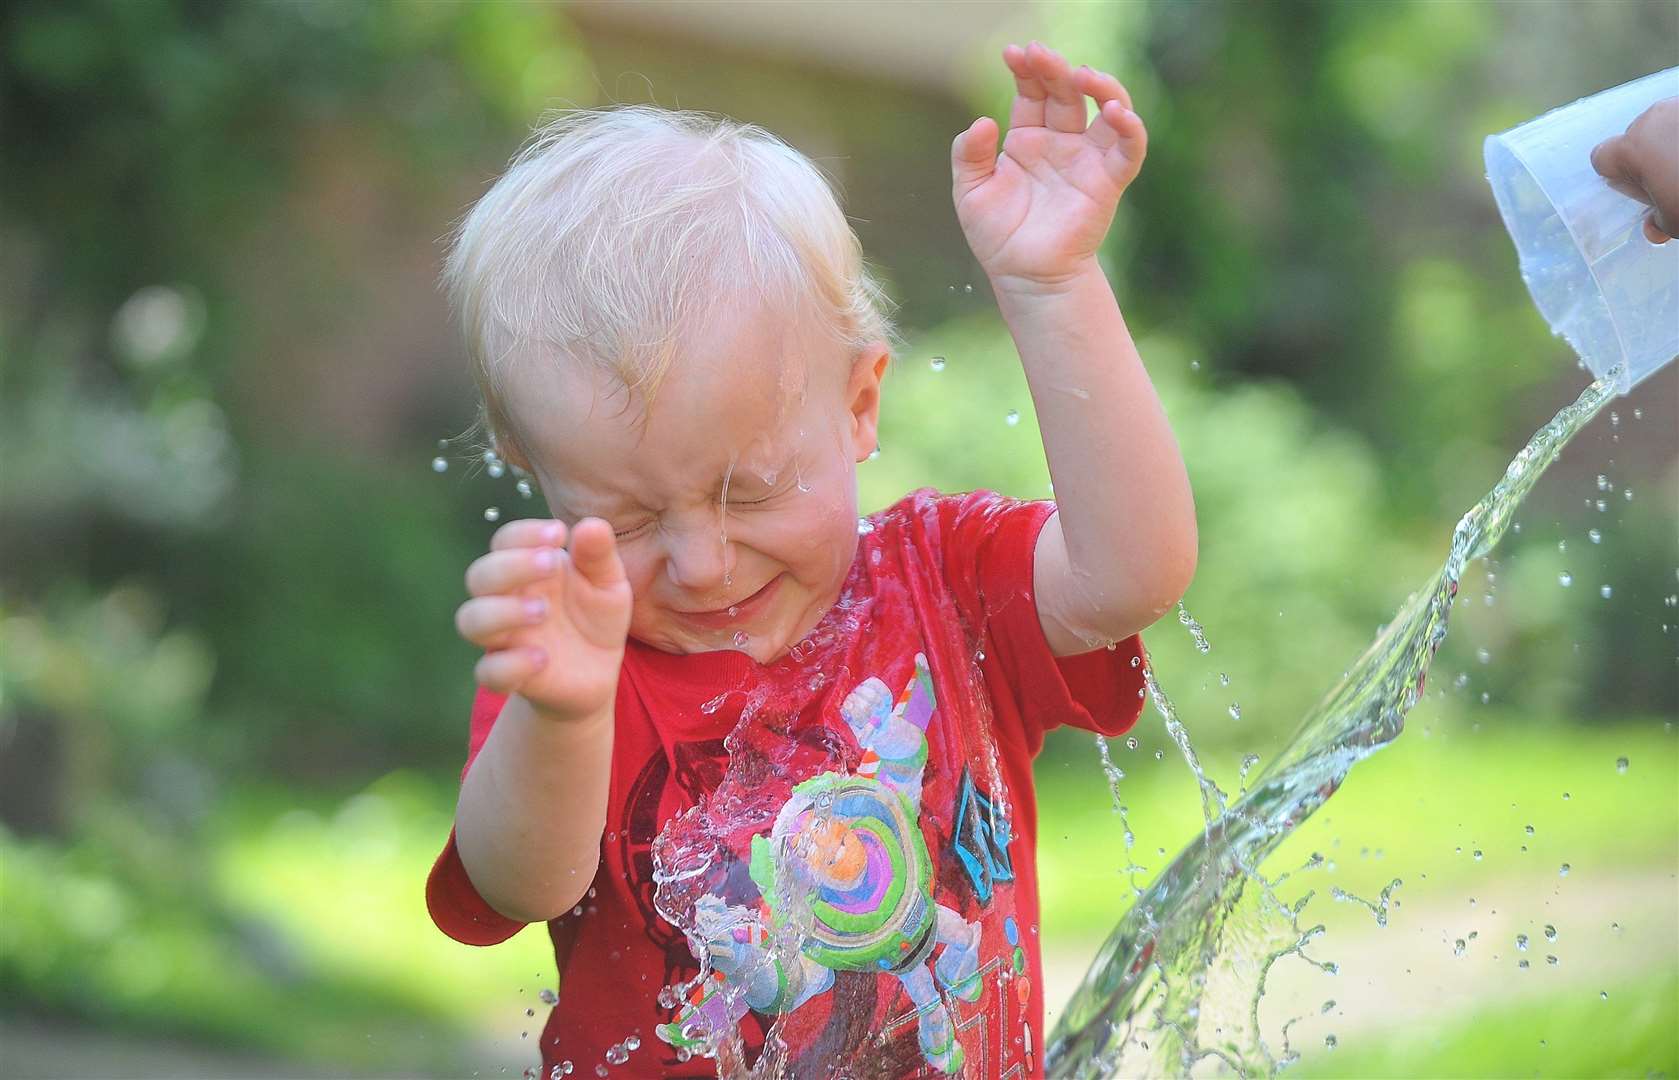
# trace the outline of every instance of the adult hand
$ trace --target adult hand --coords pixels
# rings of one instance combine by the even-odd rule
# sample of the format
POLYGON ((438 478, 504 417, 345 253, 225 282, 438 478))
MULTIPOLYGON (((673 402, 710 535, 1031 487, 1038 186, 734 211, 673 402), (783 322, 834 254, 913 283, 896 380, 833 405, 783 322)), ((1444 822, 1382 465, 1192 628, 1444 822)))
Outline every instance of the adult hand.
POLYGON ((1614 189, 1651 207, 1644 223, 1645 235, 1654 243, 1661 244, 1679 233, 1679 96, 1658 101, 1633 121, 1624 134, 1611 137, 1593 149, 1591 159, 1594 168, 1614 189))

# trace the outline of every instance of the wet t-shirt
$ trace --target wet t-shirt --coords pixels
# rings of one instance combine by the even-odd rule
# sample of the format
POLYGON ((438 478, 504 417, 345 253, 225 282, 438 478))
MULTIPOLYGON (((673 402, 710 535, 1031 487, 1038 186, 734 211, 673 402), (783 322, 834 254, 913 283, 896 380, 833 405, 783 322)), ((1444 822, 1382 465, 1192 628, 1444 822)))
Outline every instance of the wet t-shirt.
MULTIPOLYGON (((1138 718, 1143 684, 1140 640, 1057 660, 1042 634, 1033 591, 1034 546, 1054 503, 1014 501, 986 491, 950 497, 924 488, 862 522, 857 554, 837 603, 790 654, 765 667, 734 650, 676 656, 630 640, 618 686, 609 799, 600 870, 577 910, 549 922, 559 976, 558 997, 540 1038, 544 1075, 569 1063, 576 1074, 708 1076, 749 1067, 787 1077, 1028 1076, 1040 1073, 1044 1007, 1039 943, 1032 763, 1047 730, 1064 723, 1114 736, 1138 718)), ((522 928, 488 907, 466 877, 451 837, 429 878, 426 898, 436 925, 456 940, 481 946, 501 942, 522 928)), ((485 739, 505 699, 481 690, 473 708, 468 766, 485 739)))

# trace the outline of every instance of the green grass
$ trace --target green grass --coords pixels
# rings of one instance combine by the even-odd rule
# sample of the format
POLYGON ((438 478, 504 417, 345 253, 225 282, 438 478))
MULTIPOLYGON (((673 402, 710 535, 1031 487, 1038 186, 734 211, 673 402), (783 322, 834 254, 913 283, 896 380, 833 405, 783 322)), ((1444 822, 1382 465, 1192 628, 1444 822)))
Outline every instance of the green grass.
POLYGON ((1332 1052, 1313 1047, 1290 1074, 1307 1077, 1414 1078, 1497 1077, 1629 1077, 1672 1076, 1679 1072, 1679 1035, 1673 1023, 1679 1008, 1679 977, 1671 971, 1616 990, 1607 1001, 1594 994, 1573 993, 1480 1012, 1437 1030, 1412 1030, 1378 1041, 1348 1044, 1332 1052))
MULTIPOLYGON (((1393 744, 1357 765, 1335 797, 1283 844, 1264 869, 1270 874, 1301 865, 1315 851, 1331 862, 1315 881, 1372 897, 1395 876, 1406 881, 1406 890, 1469 889, 1477 883, 1551 877, 1567 861, 1575 884, 1637 868, 1679 869, 1679 739, 1658 720, 1597 728, 1542 723, 1485 725, 1477 732, 1443 724, 1413 726, 1393 744), (1632 763, 1623 775, 1614 764, 1623 755, 1632 763)), ((1040 831, 1039 861, 1046 936, 1084 938, 1106 932, 1126 905, 1130 894, 1117 870, 1123 863, 1122 835, 1093 746, 1081 751, 1089 736, 1064 732, 1055 737, 1076 744, 1045 760, 1039 771, 1040 831)), ((1167 743, 1160 762, 1152 753, 1163 744, 1157 719, 1148 713, 1138 728, 1150 729, 1136 752, 1114 740, 1113 757, 1128 776, 1120 787, 1137 841, 1135 860, 1154 872, 1200 830, 1201 818, 1195 784, 1177 751, 1167 743)), ((1236 770, 1225 761, 1203 762, 1229 790, 1236 770)))

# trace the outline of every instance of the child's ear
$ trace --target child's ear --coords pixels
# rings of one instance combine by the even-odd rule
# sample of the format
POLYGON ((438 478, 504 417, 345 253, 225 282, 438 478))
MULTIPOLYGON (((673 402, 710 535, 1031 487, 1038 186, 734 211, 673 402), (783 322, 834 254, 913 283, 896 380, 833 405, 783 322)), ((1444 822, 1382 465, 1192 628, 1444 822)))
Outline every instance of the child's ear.
POLYGON ((876 342, 859 353, 854 360, 848 384, 846 398, 852 419, 852 438, 855 461, 864 461, 878 446, 877 434, 880 404, 881 384, 891 358, 888 346, 883 342, 876 342))
POLYGON ((492 437, 492 446, 498 457, 508 464, 527 473, 534 472, 525 453, 516 440, 505 436, 497 435, 492 437))

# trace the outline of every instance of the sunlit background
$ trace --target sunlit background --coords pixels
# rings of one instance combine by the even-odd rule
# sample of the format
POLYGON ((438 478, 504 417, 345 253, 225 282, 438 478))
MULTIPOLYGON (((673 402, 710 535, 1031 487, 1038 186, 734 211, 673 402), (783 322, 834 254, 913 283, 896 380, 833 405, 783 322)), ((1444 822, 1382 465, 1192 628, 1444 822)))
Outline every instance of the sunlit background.
MULTIPOLYGON (((1170 617, 1146 638, 1211 773, 1230 789, 1244 755, 1274 756, 1297 721, 1443 557, 1452 526, 1537 426, 1587 381, 1529 304, 1482 172, 1481 139, 1558 104, 1674 63, 1679 9, 1665 2, 1391 3, 240 3, 40 0, 0 12, 0 540, 0 1074, 15 1076, 517 1075, 529 1063, 553 956, 539 929, 487 951, 455 945, 430 927, 422 880, 450 825, 475 655, 451 629, 463 571, 501 518, 543 512, 457 442, 474 409, 462 352, 435 283, 443 236, 549 107, 643 101, 724 112, 775 130, 830 171, 899 311, 907 343, 886 383, 881 454, 862 474, 870 510, 921 484, 1048 497, 1047 474, 1019 363, 949 207, 948 143, 977 113, 1007 117, 1001 44, 1036 36, 1124 79, 1151 131, 1150 158, 1120 209, 1104 260, 1182 443, 1195 486, 1203 546, 1187 609, 1208 628, 1208 654, 1170 617)), ((1678 374, 1671 367, 1607 410, 1569 449, 1517 516, 1522 528, 1466 581, 1453 630, 1403 738, 1358 769, 1285 856, 1320 851, 1317 955, 1342 971, 1280 970, 1265 1010, 1294 1026, 1311 1075, 1675 1075, 1679 1018, 1678 374), (1385 930, 1330 888, 1372 896, 1394 876, 1406 880, 1385 930)), ((1062 999, 1127 901, 1120 832, 1090 735, 1061 731, 1039 761, 1048 1000, 1062 999)), ((1116 740, 1140 863, 1155 868, 1198 827, 1198 796, 1185 765, 1149 713, 1132 748, 1116 740)))

